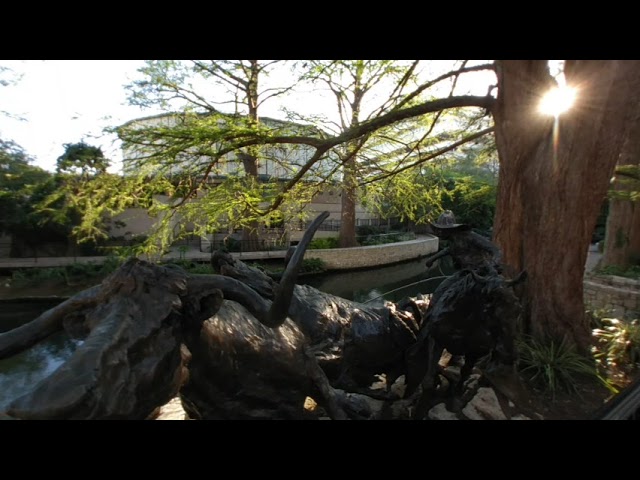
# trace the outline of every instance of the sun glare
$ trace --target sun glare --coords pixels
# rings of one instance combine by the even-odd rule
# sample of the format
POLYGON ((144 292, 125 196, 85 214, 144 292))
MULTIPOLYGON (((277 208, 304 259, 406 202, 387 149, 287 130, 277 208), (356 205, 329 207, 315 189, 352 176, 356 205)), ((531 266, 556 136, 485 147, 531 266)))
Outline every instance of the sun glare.
POLYGON ((542 99, 540 105, 540 111, 544 114, 551 115, 556 117, 570 109, 574 102, 576 97, 576 89, 562 85, 554 88, 545 94, 542 99))

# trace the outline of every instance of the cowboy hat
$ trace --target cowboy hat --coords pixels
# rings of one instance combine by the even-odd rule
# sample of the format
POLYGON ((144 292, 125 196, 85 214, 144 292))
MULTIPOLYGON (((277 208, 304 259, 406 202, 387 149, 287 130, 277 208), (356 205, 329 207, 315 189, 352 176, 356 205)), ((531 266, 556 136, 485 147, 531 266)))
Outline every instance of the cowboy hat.
POLYGON ((455 216, 451 210, 445 210, 438 218, 435 222, 429 222, 432 228, 438 230, 442 230, 453 231, 451 230, 462 231, 469 230, 471 227, 467 224, 456 223, 455 216))

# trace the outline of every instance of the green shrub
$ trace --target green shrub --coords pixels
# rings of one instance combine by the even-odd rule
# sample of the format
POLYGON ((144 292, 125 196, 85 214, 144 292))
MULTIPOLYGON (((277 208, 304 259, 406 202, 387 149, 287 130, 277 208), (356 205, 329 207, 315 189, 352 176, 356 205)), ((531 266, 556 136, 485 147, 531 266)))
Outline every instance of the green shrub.
POLYGON ((415 233, 411 232, 389 232, 391 233, 372 236, 370 236, 360 240, 360 245, 365 246, 378 245, 401 242, 410 240, 414 240, 416 237, 415 233))
POLYGON ((303 260, 299 273, 321 273, 326 271, 326 263, 322 259, 314 258, 304 259, 303 260))
POLYGON ((375 226, 371 225, 361 225, 356 227, 356 235, 359 237, 364 237, 372 235, 377 235, 386 232, 386 227, 375 226))
POLYGON ((224 243, 224 250, 227 252, 238 252, 242 251, 242 242, 233 237, 230 236, 225 238, 224 243))
POLYGON ((16 270, 12 272, 11 281, 11 285, 19 287, 37 285, 49 281, 59 281, 61 282, 65 280, 65 269, 62 267, 40 268, 33 268, 16 270))
POLYGON ((35 286, 52 281, 72 285, 95 279, 100 279, 105 277, 121 266, 122 260, 116 257, 110 256, 102 264, 82 263, 77 262, 66 266, 58 267, 34 268, 17 270, 12 273, 11 284, 16 287, 35 286))
POLYGON ((145 253, 145 249, 144 245, 140 244, 133 244, 129 246, 111 246, 102 248, 103 255, 112 258, 120 264, 127 260, 128 258, 132 257, 136 257, 145 253))
POLYGON ((197 274, 213 274, 215 273, 211 265, 207 263, 196 263, 188 270, 186 270, 190 273, 197 274))
MULTIPOLYGON (((298 274, 309 274, 322 273, 327 270, 326 263, 321 259, 312 258, 303 260, 299 270, 298 274)), ((269 275, 274 275, 281 276, 284 272, 285 269, 283 265, 266 264, 262 262, 248 262, 247 265, 260 270, 269 275)))
POLYGON ((117 269, 123 264, 125 259, 113 255, 109 255, 102 264, 101 269, 102 269, 102 273, 106 275, 111 273, 117 269))
POLYGON ((597 372, 596 365, 593 360, 578 353, 573 345, 564 338, 560 341, 550 339, 543 342, 532 337, 526 337, 518 343, 518 350, 520 355, 519 368, 521 372, 530 382, 555 398, 558 391, 563 390, 570 393, 579 393, 579 378, 585 379, 589 377, 601 379, 597 372))
POLYGON ((594 272, 599 275, 610 275, 623 277, 635 279, 640 279, 640 265, 634 265, 628 268, 624 268, 619 266, 613 265, 609 265, 598 269, 594 272))
POLYGON ((640 363, 640 324, 638 320, 624 321, 614 318, 600 318, 599 327, 593 330, 593 335, 595 340, 594 355, 599 364, 613 382, 617 384, 624 384, 628 376, 637 370, 640 363))
POLYGON ((334 237, 328 238, 321 238, 313 239, 310 243, 308 249, 325 249, 338 248, 338 238, 334 237))
POLYGON ((188 273, 195 274, 214 274, 213 268, 211 267, 210 263, 202 263, 184 259, 179 259, 164 264, 164 266, 174 265, 179 267, 183 269, 188 273))
POLYGON ((466 223, 473 227, 483 231, 491 231, 496 207, 496 185, 488 183, 472 176, 464 177, 450 178, 445 187, 445 192, 442 194, 441 203, 443 211, 447 209, 452 210, 458 223, 466 223))

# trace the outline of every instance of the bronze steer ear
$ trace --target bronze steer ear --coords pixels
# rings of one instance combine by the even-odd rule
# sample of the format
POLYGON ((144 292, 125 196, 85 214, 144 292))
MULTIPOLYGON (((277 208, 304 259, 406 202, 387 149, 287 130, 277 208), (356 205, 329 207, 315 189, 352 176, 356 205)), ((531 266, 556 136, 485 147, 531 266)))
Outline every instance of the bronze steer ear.
POLYGON ((519 273, 516 277, 510 280, 505 281, 505 285, 509 286, 513 286, 527 279, 528 274, 525 269, 523 271, 519 273))

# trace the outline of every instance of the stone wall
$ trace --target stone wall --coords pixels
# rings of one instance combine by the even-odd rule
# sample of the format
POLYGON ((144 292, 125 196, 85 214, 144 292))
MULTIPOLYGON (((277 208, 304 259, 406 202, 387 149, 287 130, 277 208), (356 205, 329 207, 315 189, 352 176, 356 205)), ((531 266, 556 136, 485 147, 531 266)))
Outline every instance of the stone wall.
POLYGON ((599 309, 605 309, 611 311, 610 315, 619 318, 637 318, 640 311, 640 281, 621 277, 605 275, 598 276, 594 275, 586 275, 584 281, 584 300, 586 308, 599 309))
POLYGON ((374 267, 383 264, 390 264, 422 257, 437 252, 438 248, 438 237, 427 235, 418 239, 405 242, 343 249, 327 249, 307 250, 304 259, 318 258, 324 261, 328 269, 333 270, 353 269, 374 267))

